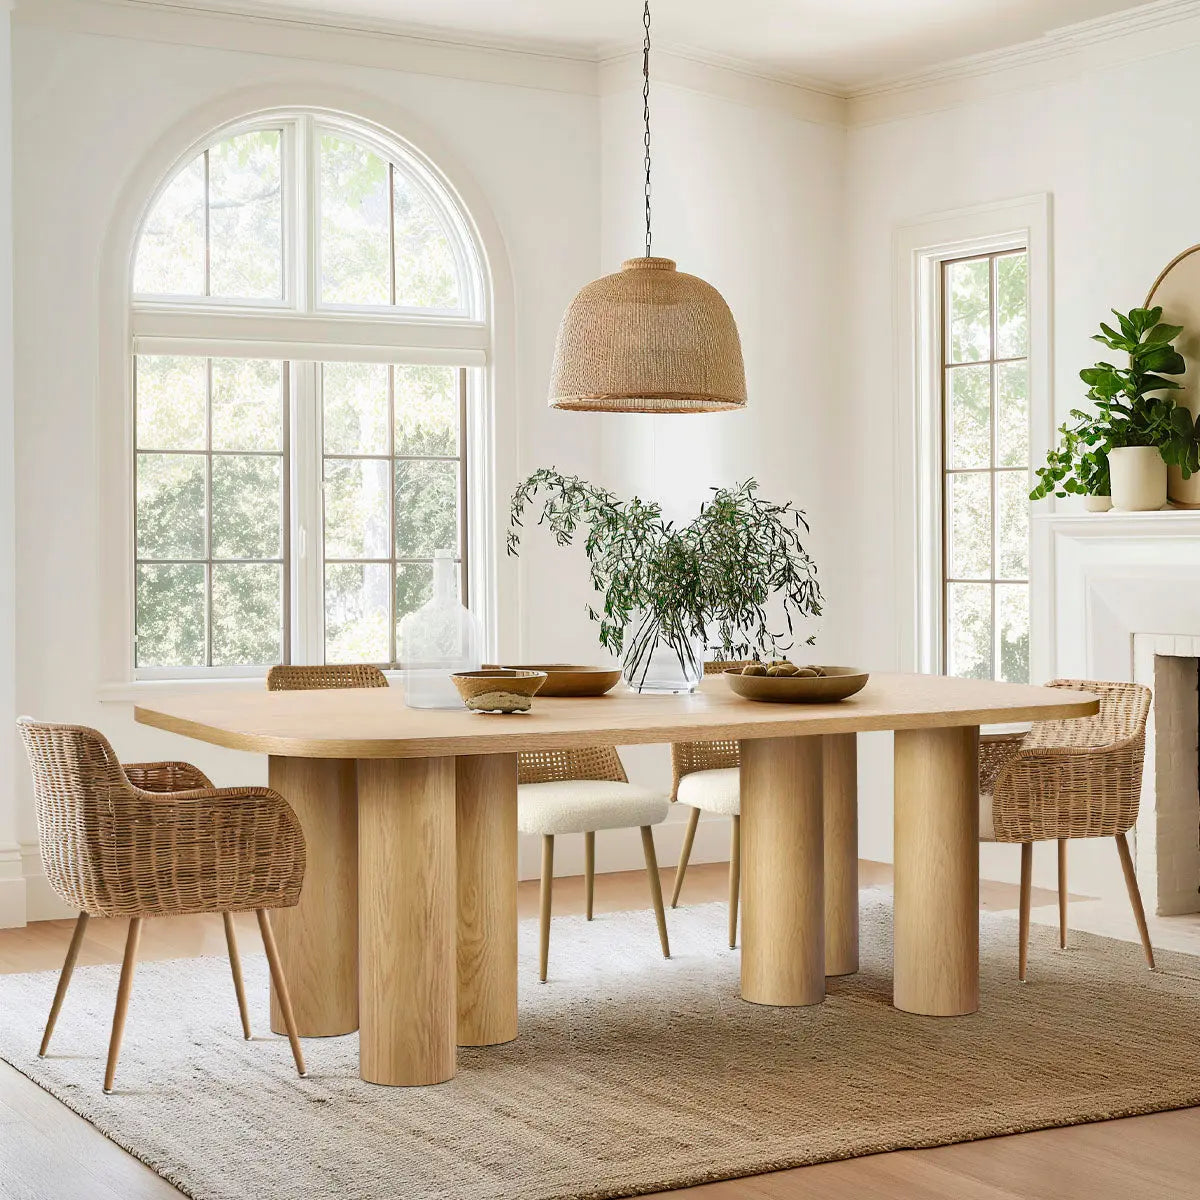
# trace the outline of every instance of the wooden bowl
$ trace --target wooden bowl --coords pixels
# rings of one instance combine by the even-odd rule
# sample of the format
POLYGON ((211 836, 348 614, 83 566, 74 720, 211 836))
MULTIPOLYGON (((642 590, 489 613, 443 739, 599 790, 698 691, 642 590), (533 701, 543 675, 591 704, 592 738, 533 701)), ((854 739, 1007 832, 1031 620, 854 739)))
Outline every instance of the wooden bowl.
POLYGON ((466 707, 474 711, 507 713, 527 711, 531 706, 533 697, 546 682, 547 674, 542 671, 520 669, 486 668, 478 671, 452 673, 451 677, 466 707))
POLYGON ((543 672, 548 677, 539 694, 549 697, 589 697, 603 695, 621 680, 621 670, 607 667, 555 663, 557 664, 506 664, 504 669, 543 672))
POLYGON ((737 668, 725 671, 724 676, 735 693, 750 700, 781 703, 827 703, 842 700, 860 691, 868 681, 869 674, 853 667, 829 666, 822 665, 824 676, 816 677, 742 675, 737 668))

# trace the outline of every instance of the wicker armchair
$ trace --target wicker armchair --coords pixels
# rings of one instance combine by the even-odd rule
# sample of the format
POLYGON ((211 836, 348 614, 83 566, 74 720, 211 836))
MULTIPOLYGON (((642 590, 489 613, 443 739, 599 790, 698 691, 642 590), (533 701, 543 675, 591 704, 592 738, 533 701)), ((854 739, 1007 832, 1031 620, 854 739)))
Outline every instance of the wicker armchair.
POLYGON ((279 665, 271 667, 267 675, 267 687, 269 691, 363 688, 385 688, 389 686, 387 678, 379 668, 366 664, 329 664, 308 666, 279 665))
POLYGON ((518 753, 518 827, 521 832, 541 835, 539 979, 545 983, 547 976, 553 873, 554 839, 557 834, 585 833, 586 918, 593 919, 596 831, 639 826, 662 952, 669 959, 670 949, 652 828, 666 818, 670 802, 662 795, 630 784, 616 747, 597 747, 585 749, 541 750, 518 753))
POLYGON ((129 923, 104 1082, 105 1094, 112 1092, 143 918, 206 913, 222 913, 244 1036, 251 1035, 231 912, 255 910, 299 1074, 307 1074, 267 910, 298 903, 305 869, 305 841, 295 814, 279 794, 261 787, 216 789, 197 767, 174 762, 121 765, 105 736, 84 726, 39 723, 23 717, 18 722, 33 776, 40 846, 46 877, 54 891, 79 913, 38 1054, 46 1055, 90 917, 125 917, 129 923))
POLYGON ((1093 717, 1039 722, 1027 735, 1002 735, 980 738, 980 835, 983 840, 1021 844, 1021 876, 1019 978, 1026 978, 1032 873, 1032 847, 1034 841, 1057 840, 1060 946, 1067 945, 1067 889, 1066 844, 1069 838, 1114 837, 1148 966, 1154 968, 1153 950, 1126 835, 1136 822, 1145 750, 1145 731, 1151 696, 1149 688, 1132 683, 1058 679, 1047 686, 1093 693, 1100 698, 1100 711, 1093 717))
MULTIPOLYGON (((689 806, 690 810, 672 892, 671 907, 676 907, 687 868, 701 811, 707 811, 731 817, 731 835, 729 878, 729 946, 736 946, 740 873, 740 808, 739 785, 740 758, 739 745, 736 740, 676 743, 671 746, 673 771, 672 800, 689 806)), ((735 661, 718 661, 705 662, 705 677, 749 664, 747 660, 735 661)))

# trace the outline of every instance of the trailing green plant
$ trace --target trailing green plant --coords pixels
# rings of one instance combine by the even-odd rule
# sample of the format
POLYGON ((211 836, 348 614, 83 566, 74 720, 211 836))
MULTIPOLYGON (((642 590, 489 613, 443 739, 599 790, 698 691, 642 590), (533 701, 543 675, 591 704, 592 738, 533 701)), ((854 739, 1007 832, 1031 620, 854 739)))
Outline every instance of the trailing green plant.
POLYGON ((1034 499, 1071 494, 1104 495, 1109 486, 1108 455, 1113 449, 1129 447, 1156 447, 1166 463, 1179 466, 1185 478, 1200 468, 1200 421, 1193 421, 1190 412, 1165 393, 1181 389, 1182 384, 1168 377, 1183 374, 1187 364, 1172 344, 1183 328, 1161 322, 1162 307, 1132 309, 1127 315, 1114 310, 1118 330, 1103 322, 1093 340, 1128 355, 1129 365, 1124 369, 1102 361, 1079 372, 1095 411, 1071 409, 1070 420, 1059 428, 1060 442, 1048 453, 1046 465, 1035 471, 1040 480, 1029 496, 1034 499))
POLYGON ((626 649, 626 635, 638 642, 631 649, 639 662, 660 638, 680 650, 687 639, 704 640, 712 650, 726 658, 776 657, 794 644, 796 622, 820 615, 822 600, 816 567, 802 540, 810 530, 804 514, 790 503, 778 505, 761 498, 755 478, 728 488, 715 488, 693 521, 681 526, 664 518, 660 504, 639 499, 623 500, 607 490, 550 468, 538 470, 516 488, 511 499, 507 552, 517 556, 526 512, 541 501, 537 524, 547 526, 558 545, 570 545, 581 532, 593 587, 603 596, 603 606, 587 605, 588 617, 599 624, 600 645, 619 657, 626 649), (775 601, 784 627, 773 629, 767 605, 775 601))

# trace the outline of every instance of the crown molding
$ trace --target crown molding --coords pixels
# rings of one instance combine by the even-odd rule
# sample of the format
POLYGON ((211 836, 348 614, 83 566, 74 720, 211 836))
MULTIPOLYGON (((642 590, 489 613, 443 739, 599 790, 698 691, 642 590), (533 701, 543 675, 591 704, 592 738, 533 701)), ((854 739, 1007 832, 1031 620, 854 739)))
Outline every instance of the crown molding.
MULTIPOLYGON (((843 127, 847 120, 847 101, 842 95, 816 85, 787 82, 777 77, 758 73, 745 64, 687 49, 672 46, 655 50, 652 68, 652 84, 663 83, 752 107, 779 111, 803 120, 843 127)), ((629 92, 634 85, 640 86, 642 67, 641 51, 630 51, 608 57, 599 64, 599 91, 602 96, 629 92)))
POLYGON ((1011 91, 1051 86, 1073 75, 1111 68, 1136 60, 1160 56, 1200 42, 1200 0, 1159 0, 1153 3, 1060 28, 1028 42, 954 60, 929 69, 879 81, 846 92, 849 125, 867 125, 948 108, 1011 91), (1169 43, 1164 44, 1163 29, 1174 31, 1169 43))
MULTIPOLYGON (((608 45, 592 52, 578 46, 450 34, 446 31, 388 20, 342 17, 256 0, 15 0, 14 21, 88 33, 364 66, 572 93, 606 94, 627 86, 631 75, 640 72, 640 52, 608 45)), ((1051 86, 1072 76, 1157 56, 1200 43, 1200 0, 1160 0, 1059 29, 1028 42, 947 62, 929 69, 847 88, 683 45, 663 45, 655 52, 654 79, 658 81, 754 107, 783 111, 800 119, 840 126, 865 126, 949 108, 1008 92, 1051 86)))
POLYGON ((298 10, 253 3, 176 3, 171 0, 17 0, 14 19, 17 23, 52 27, 67 31, 344 64, 573 93, 597 94, 597 65, 594 60, 484 41, 461 41, 384 22, 339 19, 298 10))

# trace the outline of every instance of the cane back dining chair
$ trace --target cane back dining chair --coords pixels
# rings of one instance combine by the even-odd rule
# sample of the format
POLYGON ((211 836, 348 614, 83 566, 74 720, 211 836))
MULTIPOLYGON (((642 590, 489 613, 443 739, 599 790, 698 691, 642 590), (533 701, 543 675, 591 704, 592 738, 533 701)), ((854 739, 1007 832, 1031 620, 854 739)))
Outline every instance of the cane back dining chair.
POLYGON ((1113 837, 1147 963, 1154 970, 1154 955, 1126 832, 1136 823, 1145 751, 1146 724, 1151 696, 1150 689, 1135 683, 1056 679, 1046 686, 1092 693, 1100 698, 1100 711, 1092 717, 1036 722, 1029 733, 985 736, 980 739, 980 840, 1021 844, 1019 979, 1026 980, 1031 902, 1033 842, 1047 840, 1057 841, 1060 947, 1067 945, 1067 841, 1072 838, 1113 837))
MULTIPOLYGON (((671 908, 677 907, 701 811, 729 817, 731 824, 728 892, 729 900, 728 938, 730 947, 736 947, 740 874, 740 762, 739 745, 736 740, 672 743, 673 786, 671 799, 690 808, 683 844, 672 889, 671 908)), ((748 665, 746 660, 705 662, 704 676, 717 675, 727 670, 748 665)))
POLYGON ((79 912, 38 1054, 46 1055, 91 916, 125 918, 129 921, 104 1077, 104 1093, 112 1093, 143 922, 146 917, 221 913, 244 1038, 251 1036, 242 972, 231 913, 255 911, 297 1071, 304 1077, 306 1068, 267 910, 297 904, 305 870, 305 842, 295 813, 279 794, 263 787, 215 788, 201 770, 187 763, 163 762, 122 765, 104 735, 85 726, 36 722, 25 716, 17 721, 32 771, 41 856, 52 890, 79 912))
POLYGON ((541 836, 539 979, 545 983, 547 976, 555 836, 562 834, 584 833, 585 842, 586 919, 592 921, 595 866, 595 833, 604 830, 639 827, 662 953, 667 958, 671 957, 652 827, 666 819, 670 803, 664 795, 630 784, 616 747, 597 747, 585 749, 527 751, 518 753, 518 831, 541 836))
POLYGON ((322 665, 278 665, 270 668, 267 675, 267 688, 272 691, 364 688, 385 688, 389 686, 387 678, 379 668, 366 664, 326 664, 322 665))

